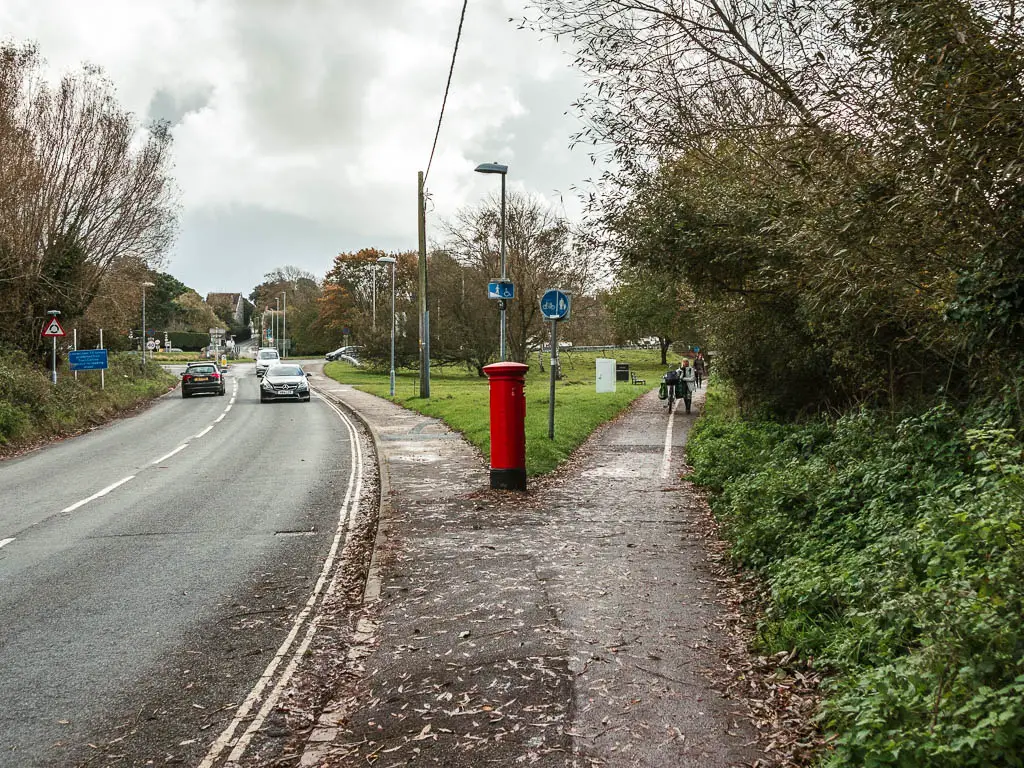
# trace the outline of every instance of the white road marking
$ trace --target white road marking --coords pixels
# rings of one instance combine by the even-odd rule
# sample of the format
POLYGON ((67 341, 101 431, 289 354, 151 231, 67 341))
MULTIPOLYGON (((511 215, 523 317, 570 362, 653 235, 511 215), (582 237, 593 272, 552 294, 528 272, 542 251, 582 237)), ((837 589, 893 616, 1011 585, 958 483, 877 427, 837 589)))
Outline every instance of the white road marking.
POLYGON ((263 724, 267 716, 274 708, 316 633, 321 618, 319 614, 312 617, 298 648, 291 650, 303 624, 317 606, 319 600, 333 593, 335 585, 333 575, 328 583, 339 550, 348 539, 348 535, 357 520, 363 473, 363 454, 354 426, 345 413, 325 399, 326 403, 339 415, 348 430, 351 454, 353 458, 345 497, 339 512, 339 518, 332 544, 313 591, 302 610, 296 618, 288 635, 248 696, 236 712, 235 717, 212 745, 199 768, 212 768, 220 755, 229 746, 233 746, 227 762, 236 762, 243 756, 253 736, 263 724), (291 655, 280 677, 274 685, 259 711, 241 736, 234 740, 234 733, 256 705, 264 691, 272 681, 279 666, 291 655))
POLYGON ((179 446, 167 454, 153 461, 152 464, 155 465, 159 464, 173 456, 188 447, 188 443, 179 446))
POLYGON ((213 423, 215 424, 220 422, 224 419, 227 414, 226 412, 220 415, 217 419, 215 419, 213 423))
POLYGON ((229 412, 231 410, 232 406, 230 403, 225 409, 225 414, 229 412))
POLYGON ((77 502, 60 511, 63 513, 71 512, 92 501, 106 495, 118 487, 126 483, 135 478, 135 474, 122 479, 99 491, 91 496, 77 502))
POLYGON ((671 470, 672 448, 673 422, 676 410, 674 409, 670 411, 666 431, 663 459, 662 461, 661 474, 662 479, 668 479, 671 470))
POLYGON ((14 541, 16 539, 12 537, 10 538, 0 539, 0 548, 14 541))
POLYGON ((199 433, 193 436, 195 440, 202 437, 213 429, 213 425, 210 425, 203 430, 199 433))

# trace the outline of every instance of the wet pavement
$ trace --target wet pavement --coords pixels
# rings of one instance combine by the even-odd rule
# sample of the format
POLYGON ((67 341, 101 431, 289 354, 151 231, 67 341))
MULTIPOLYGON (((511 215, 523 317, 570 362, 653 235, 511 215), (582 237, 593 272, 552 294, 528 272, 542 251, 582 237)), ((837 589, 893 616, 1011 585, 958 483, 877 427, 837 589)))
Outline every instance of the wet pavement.
POLYGON ((490 491, 486 458, 441 423, 316 375, 314 385, 358 415, 372 431, 381 467, 382 510, 362 632, 363 648, 351 654, 355 684, 337 692, 306 745, 302 766, 642 766, 649 767, 745 765, 757 760, 754 731, 741 716, 742 705, 713 690, 710 676, 722 677, 722 649, 728 644, 704 547, 707 517, 697 494, 679 477, 685 471, 683 447, 704 395, 698 392, 692 415, 668 412, 652 391, 614 421, 600 428, 555 475, 530 482, 527 494, 490 491))

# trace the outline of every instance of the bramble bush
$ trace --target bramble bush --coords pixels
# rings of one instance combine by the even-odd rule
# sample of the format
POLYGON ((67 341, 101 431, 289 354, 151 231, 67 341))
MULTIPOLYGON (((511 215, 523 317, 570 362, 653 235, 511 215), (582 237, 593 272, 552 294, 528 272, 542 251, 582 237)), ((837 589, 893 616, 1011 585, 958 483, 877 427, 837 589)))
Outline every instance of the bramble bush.
POLYGON ((821 761, 830 768, 861 766, 1024 766, 1024 461, 1020 439, 993 408, 963 414, 943 404, 899 420, 867 410, 797 426, 742 422, 726 414, 727 404, 710 402, 708 416, 694 428, 689 454, 696 481, 721 490, 712 501, 739 562, 762 571, 770 588, 770 604, 758 636, 767 651, 796 650, 832 671, 820 719, 823 727, 836 733, 834 747, 821 761))

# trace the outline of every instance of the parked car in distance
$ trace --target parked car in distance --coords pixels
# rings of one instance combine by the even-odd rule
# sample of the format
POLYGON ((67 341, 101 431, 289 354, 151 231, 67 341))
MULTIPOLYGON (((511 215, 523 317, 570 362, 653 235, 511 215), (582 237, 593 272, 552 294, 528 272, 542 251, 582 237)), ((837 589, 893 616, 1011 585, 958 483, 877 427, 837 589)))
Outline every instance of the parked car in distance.
POLYGON ((306 372, 299 365, 287 363, 271 365, 264 375, 260 384, 260 402, 264 403, 280 399, 296 400, 306 402, 310 402, 310 390, 306 372))
POLYGON ((353 345, 348 345, 329 352, 325 355, 325 359, 329 361, 337 360, 342 357, 358 358, 358 353, 362 348, 361 346, 353 345))
POLYGON ((226 390, 224 374, 216 364, 211 362, 194 362, 187 365, 181 380, 182 398, 188 398, 195 394, 209 393, 221 396, 225 395, 226 390))
POLYGON ((280 363, 280 356, 277 350, 272 348, 266 348, 258 350, 255 366, 256 370, 256 375, 259 377, 264 375, 271 366, 280 363))

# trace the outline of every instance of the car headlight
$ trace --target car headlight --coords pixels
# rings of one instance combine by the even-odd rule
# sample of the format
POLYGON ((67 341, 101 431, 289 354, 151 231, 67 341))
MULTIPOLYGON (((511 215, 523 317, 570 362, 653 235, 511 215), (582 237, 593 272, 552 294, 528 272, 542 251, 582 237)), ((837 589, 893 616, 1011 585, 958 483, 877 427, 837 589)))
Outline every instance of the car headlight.
POLYGON ((261 382, 261 388, 264 389, 273 389, 273 385, 266 379, 264 378, 261 382))

